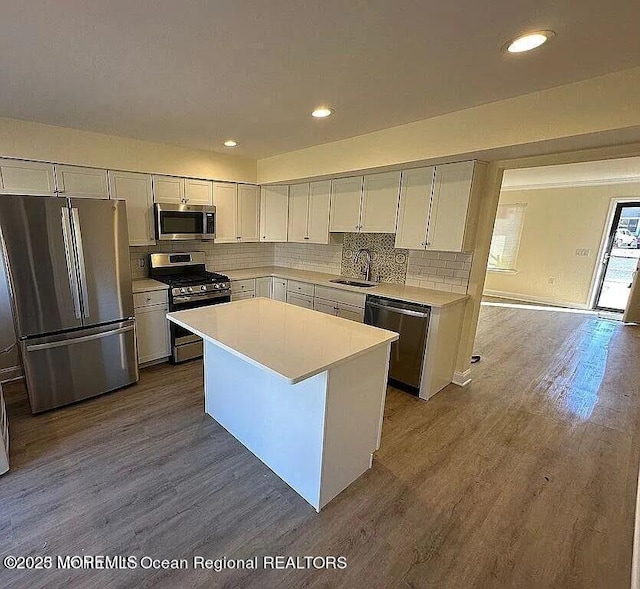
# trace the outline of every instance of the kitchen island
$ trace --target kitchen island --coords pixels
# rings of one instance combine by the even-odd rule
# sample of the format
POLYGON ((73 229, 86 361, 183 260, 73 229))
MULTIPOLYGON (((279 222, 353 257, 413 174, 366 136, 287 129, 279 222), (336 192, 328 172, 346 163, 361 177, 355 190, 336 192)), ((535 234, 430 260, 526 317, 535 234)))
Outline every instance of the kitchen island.
POLYGON ((256 298, 171 313, 167 318, 204 339, 204 369, 205 411, 294 489, 318 511, 367 470, 371 468, 374 450, 379 449, 391 343, 397 339, 397 334, 266 298, 256 298))

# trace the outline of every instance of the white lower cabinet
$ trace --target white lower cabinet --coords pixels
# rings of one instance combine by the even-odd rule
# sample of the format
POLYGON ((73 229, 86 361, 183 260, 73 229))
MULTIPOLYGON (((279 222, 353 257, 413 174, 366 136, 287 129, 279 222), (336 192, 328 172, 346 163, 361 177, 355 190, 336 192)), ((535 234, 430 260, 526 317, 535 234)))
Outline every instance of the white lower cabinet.
POLYGON ((351 320, 362 323, 364 320, 364 315, 365 295, 348 291, 321 286, 316 286, 315 290, 314 309, 321 312, 351 320))
POLYGON ((256 297, 256 279, 246 279, 244 280, 236 280, 231 282, 231 302, 256 297))
POLYGON ((258 297, 272 298, 272 279, 269 277, 263 277, 259 278, 256 278, 255 285, 255 295, 258 297))
POLYGON ((287 280, 275 277, 272 278, 271 298, 284 302, 286 302, 287 288, 287 280))
POLYGON ((138 354, 138 363, 143 364, 154 361, 168 358, 171 352, 170 345, 169 323, 166 317, 168 310, 168 294, 167 290, 142 292, 134 294, 134 311, 136 319, 138 354))

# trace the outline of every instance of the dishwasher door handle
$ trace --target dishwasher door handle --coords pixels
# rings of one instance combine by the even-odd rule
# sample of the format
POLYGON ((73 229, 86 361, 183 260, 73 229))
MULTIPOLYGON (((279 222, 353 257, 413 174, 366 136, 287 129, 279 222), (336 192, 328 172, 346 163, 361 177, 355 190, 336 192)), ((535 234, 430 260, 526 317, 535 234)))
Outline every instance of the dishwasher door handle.
POLYGON ((372 307, 380 309, 399 314, 422 318, 428 318, 431 314, 428 312, 422 312, 390 306, 384 305, 380 305, 376 303, 369 302, 365 304, 368 307, 372 307))

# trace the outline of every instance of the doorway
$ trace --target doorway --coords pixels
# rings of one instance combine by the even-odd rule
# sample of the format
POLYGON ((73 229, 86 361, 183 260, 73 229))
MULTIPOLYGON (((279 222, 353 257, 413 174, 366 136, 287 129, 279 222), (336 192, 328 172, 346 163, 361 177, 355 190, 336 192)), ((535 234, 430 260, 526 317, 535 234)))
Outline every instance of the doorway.
POLYGON ((602 259, 602 268, 597 286, 594 308, 598 310, 618 312, 622 312, 626 309, 630 294, 633 280, 640 256, 640 201, 617 203, 609 230, 602 259))

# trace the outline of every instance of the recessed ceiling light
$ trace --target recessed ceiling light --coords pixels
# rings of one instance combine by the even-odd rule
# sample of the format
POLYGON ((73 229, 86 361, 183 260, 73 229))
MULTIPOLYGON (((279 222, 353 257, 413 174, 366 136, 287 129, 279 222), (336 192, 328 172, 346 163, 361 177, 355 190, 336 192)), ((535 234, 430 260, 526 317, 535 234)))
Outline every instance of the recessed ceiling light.
POLYGON ((506 50, 510 53, 518 53, 530 51, 542 45, 553 38, 556 34, 552 31, 537 31, 535 32, 529 33, 522 35, 511 41, 506 46, 506 50))
POLYGON ((328 117, 333 114, 334 110, 328 107, 319 107, 312 112, 312 116, 316 118, 324 118, 328 117))
POLYGON ((228 140, 224 142, 224 146, 227 147, 235 147, 239 144, 236 141, 232 140, 228 140))

